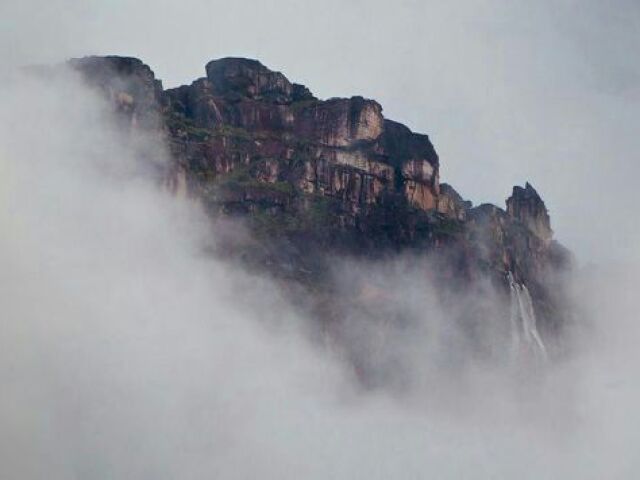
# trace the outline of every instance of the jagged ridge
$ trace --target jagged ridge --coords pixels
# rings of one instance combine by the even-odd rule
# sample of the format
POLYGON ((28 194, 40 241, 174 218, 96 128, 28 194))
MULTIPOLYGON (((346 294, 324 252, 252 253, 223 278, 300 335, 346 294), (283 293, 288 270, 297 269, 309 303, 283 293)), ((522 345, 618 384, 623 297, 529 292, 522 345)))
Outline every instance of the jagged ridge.
POLYGON ((407 249, 441 252, 441 278, 466 283, 480 276, 491 276, 496 283, 506 285, 504 274, 510 270, 518 280, 529 284, 536 308, 549 329, 556 329, 561 323, 559 301, 550 282, 551 273, 568 266, 569 253, 551 239, 553 235, 545 204, 532 186, 515 187, 505 210, 492 205, 473 207, 450 186, 439 182, 439 158, 427 135, 417 134, 398 122, 383 118, 382 108, 376 101, 359 97, 318 100, 305 86, 290 82, 282 73, 272 71, 254 59, 226 58, 207 63, 206 76, 182 87, 164 90, 150 68, 137 59, 122 57, 88 57, 70 61, 70 65, 109 97, 129 128, 161 131, 175 161, 168 180, 173 189, 202 200, 212 214, 240 215, 247 219, 258 237, 270 239, 249 257, 269 265, 271 270, 293 272, 321 271, 324 253, 376 254, 407 249))

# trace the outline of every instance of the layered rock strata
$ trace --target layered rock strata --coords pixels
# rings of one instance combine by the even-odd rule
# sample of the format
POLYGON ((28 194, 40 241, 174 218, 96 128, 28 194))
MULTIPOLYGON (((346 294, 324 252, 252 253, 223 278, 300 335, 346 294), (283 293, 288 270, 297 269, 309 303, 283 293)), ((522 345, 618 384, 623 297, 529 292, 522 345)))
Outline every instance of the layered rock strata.
POLYGON ((439 158, 427 135, 415 133, 398 122, 384 118, 382 107, 376 101, 357 96, 319 100, 303 85, 290 82, 282 73, 272 71, 254 59, 226 58, 207 63, 205 76, 186 86, 164 90, 150 68, 137 59, 122 57, 88 57, 68 62, 91 86, 100 90, 120 115, 128 129, 154 132, 162 136, 173 160, 166 182, 175 191, 199 199, 213 215, 230 215, 244 218, 264 244, 241 253, 274 271, 306 282, 322 269, 327 256, 341 254, 378 256, 405 250, 435 254, 439 267, 435 275, 445 283, 464 284, 484 276, 507 288, 506 274, 511 271, 517 281, 528 284, 537 310, 550 331, 562 325, 561 302, 552 290, 552 278, 569 264, 570 254, 554 241, 546 206, 531 184, 515 188, 504 209, 491 205, 472 206, 448 184, 440 184, 439 158))

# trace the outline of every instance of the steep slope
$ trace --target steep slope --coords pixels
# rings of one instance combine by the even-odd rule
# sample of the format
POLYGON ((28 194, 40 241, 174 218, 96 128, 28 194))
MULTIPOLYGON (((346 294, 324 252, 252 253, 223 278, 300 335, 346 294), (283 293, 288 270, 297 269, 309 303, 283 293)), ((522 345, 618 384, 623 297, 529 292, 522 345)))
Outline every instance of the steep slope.
POLYGON ((400 123, 384 118, 381 106, 373 100, 357 97, 319 100, 305 86, 290 82, 282 73, 272 71, 254 59, 226 58, 207 63, 206 76, 182 87, 164 90, 150 68, 137 59, 122 57, 88 57, 68 62, 91 84, 107 96, 121 116, 123 128, 160 134, 168 146, 173 163, 165 178, 169 189, 200 200, 214 218, 221 215, 241 217, 250 227, 258 242, 231 242, 223 248, 254 266, 313 289, 331 290, 327 274, 328 259, 337 254, 378 258, 403 251, 431 254, 437 266, 432 273, 443 289, 461 289, 484 277, 508 294, 507 272, 512 272, 515 280, 528 285, 540 319, 543 337, 559 330, 565 319, 563 293, 557 275, 569 266, 570 254, 554 241, 546 206, 532 186, 515 187, 505 210, 492 205, 473 207, 449 185, 439 183, 439 158, 428 136, 412 132, 400 123))

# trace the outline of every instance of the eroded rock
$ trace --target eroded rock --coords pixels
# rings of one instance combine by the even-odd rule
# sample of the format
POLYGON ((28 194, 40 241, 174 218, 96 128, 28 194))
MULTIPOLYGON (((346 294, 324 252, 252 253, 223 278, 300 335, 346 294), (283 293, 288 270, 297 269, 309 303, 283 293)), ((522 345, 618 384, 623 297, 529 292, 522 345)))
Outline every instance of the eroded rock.
POLYGON ((505 287, 505 272, 512 272, 517 281, 527 283, 544 323, 559 326, 559 301, 549 289, 549 272, 567 267, 568 252, 553 241, 548 212, 542 199, 530 184, 515 188, 504 209, 486 204, 474 208, 449 185, 440 183, 440 160, 428 136, 415 133, 400 123, 384 118, 381 106, 373 100, 357 97, 322 100, 315 98, 306 87, 290 82, 282 73, 272 71, 256 60, 229 58, 208 62, 205 77, 185 86, 164 90, 149 67, 138 60, 124 57, 89 57, 70 61, 70 65, 105 94, 130 127, 159 131, 170 149, 173 165, 168 170, 167 186, 172 192, 197 198, 212 215, 240 215, 247 219, 257 237, 270 239, 256 251, 242 253, 253 262, 267 264, 270 271, 301 278, 299 272, 321 272, 323 262, 335 252, 377 256, 406 249, 435 253, 441 268, 434 274, 442 283, 463 284, 485 276, 505 287))

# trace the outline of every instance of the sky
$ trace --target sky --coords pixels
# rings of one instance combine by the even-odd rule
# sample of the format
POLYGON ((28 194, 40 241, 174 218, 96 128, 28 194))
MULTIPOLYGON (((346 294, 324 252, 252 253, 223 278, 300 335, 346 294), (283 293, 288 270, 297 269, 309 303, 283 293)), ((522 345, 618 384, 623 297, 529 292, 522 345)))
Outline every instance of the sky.
POLYGON ((577 275, 571 289, 577 320, 561 343, 567 354, 547 363, 519 353, 505 337, 506 306, 489 282, 480 281, 450 302, 441 302, 430 280, 428 259, 417 257, 370 260, 335 259, 335 288, 354 298, 363 295, 362 285, 373 285, 386 293, 362 309, 336 302, 343 321, 332 322, 331 335, 320 336, 317 320, 298 307, 306 299, 283 293, 278 282, 248 272, 235 262, 210 254, 220 234, 244 242, 242 225, 212 224, 195 201, 175 195, 159 185, 157 162, 168 161, 155 137, 127 136, 104 100, 72 76, 45 79, 16 76, 0 92, 0 320, 0 479, 105 480, 120 478, 137 480, 266 479, 440 478, 445 479, 636 479, 639 467, 640 417, 634 414, 640 398, 637 370, 640 331, 634 294, 640 274, 632 268, 595 275, 577 275), (469 325, 455 319, 471 309, 483 312, 482 324, 469 338, 469 325), (359 380, 364 365, 367 388, 359 380))
POLYGON ((157 1, 151 5, 125 0, 53 0, 49 2, 4 0, 0 6, 0 57, 5 67, 33 63, 46 63, 89 54, 115 54, 137 56, 150 65, 167 88, 190 82, 203 75, 206 61, 226 56, 249 56, 309 87, 319 97, 362 95, 380 101, 386 115, 430 136, 441 158, 442 178, 475 203, 503 204, 513 185, 531 181, 546 201, 558 239, 571 248, 582 262, 639 260, 634 247, 640 240, 639 216, 633 214, 634 180, 640 172, 636 157, 640 141, 634 116, 640 105, 640 61, 634 53, 640 41, 640 4, 634 1, 560 0, 525 1, 487 0, 444 2, 425 0, 379 1, 341 0, 219 1, 215 0, 157 1))
MULTIPOLYGON (((640 386, 637 373, 640 332, 635 294, 640 278, 640 230, 635 210, 638 91, 640 6, 636 2, 483 0, 463 2, 398 1, 171 2, 2 0, 0 8, 0 206, 0 350, 0 477, 25 479, 378 478, 497 478, 636 479, 638 468, 640 386), (513 184, 531 180, 546 200, 558 238, 577 254, 583 265, 570 288, 577 319, 567 335, 567 356, 545 365, 510 362, 491 330, 501 315, 489 314, 484 330, 496 352, 496 363, 473 362, 451 314, 437 304, 422 263, 412 258, 386 263, 346 263, 337 272, 338 288, 357 288, 358 279, 377 280, 395 294, 408 321, 399 325, 385 307, 344 323, 349 345, 392 379, 407 380, 408 390, 363 390, 339 346, 312 341, 318 332, 274 283, 205 253, 220 233, 194 204, 158 188, 155 172, 143 159, 167 160, 157 142, 137 137, 133 149, 102 100, 71 78, 27 79, 9 74, 18 65, 56 62, 88 54, 134 55, 148 63, 168 87, 202 76, 207 60, 232 55, 255 57, 324 98, 359 94, 379 100, 387 116, 430 135, 440 155, 444 179, 473 201, 503 202, 513 184)), ((491 290, 467 291, 457 303, 498 307, 491 290)))

